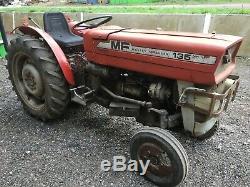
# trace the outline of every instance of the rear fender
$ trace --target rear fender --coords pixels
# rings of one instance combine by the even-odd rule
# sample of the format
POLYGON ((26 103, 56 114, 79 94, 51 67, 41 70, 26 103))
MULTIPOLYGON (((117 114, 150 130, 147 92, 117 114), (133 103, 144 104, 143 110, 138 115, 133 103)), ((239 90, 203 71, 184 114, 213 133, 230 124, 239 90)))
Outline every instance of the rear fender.
POLYGON ((18 29, 23 33, 25 34, 43 38, 50 48, 54 54, 61 69, 63 73, 65 78, 69 85, 74 86, 75 84, 74 76, 72 70, 68 61, 64 53, 60 47, 52 37, 48 34, 42 30, 38 28, 31 26, 21 26, 16 29, 18 29))

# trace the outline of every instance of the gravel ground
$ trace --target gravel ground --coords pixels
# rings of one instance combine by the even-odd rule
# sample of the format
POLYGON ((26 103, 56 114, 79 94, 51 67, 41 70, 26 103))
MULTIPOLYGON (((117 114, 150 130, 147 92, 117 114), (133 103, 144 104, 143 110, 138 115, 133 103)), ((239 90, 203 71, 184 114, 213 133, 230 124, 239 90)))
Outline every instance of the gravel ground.
MULTIPOLYGON (((0 186, 144 186, 148 187, 154 185, 143 178, 134 173, 128 172, 102 172, 100 169, 100 164, 103 159, 112 160, 113 156, 118 155, 123 155, 129 158, 129 141, 136 129, 142 127, 134 119, 128 118, 109 117, 105 109, 97 105, 92 105, 85 109, 80 107, 70 107, 68 112, 62 119, 49 123, 45 123, 35 120, 24 112, 21 105, 12 89, 10 82, 7 80, 8 74, 4 66, 4 62, 0 60, 0 186)), ((188 177, 181 186, 250 186, 250 148, 249 126, 250 114, 250 63, 245 60, 240 60, 237 71, 241 78, 241 83, 238 94, 235 101, 221 118, 221 126, 217 134, 210 139, 205 141, 198 141, 177 133, 174 133, 183 145, 187 152, 190 162, 190 167, 188 177)))

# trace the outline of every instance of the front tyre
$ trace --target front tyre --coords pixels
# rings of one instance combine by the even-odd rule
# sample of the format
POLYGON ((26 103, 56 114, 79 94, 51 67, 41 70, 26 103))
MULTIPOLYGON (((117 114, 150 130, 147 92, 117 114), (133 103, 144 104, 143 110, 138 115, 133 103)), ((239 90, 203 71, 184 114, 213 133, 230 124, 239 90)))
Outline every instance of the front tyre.
POLYGON ((69 89, 65 79, 57 62, 53 54, 50 49, 42 40, 26 35, 20 36, 12 40, 11 43, 8 54, 8 64, 7 66, 12 84, 15 91, 18 97, 21 101, 25 110, 32 115, 39 119, 44 120, 48 120, 55 119, 62 115, 65 111, 70 100, 69 89))
MULTIPOLYGON (((145 128, 134 135, 131 141, 130 148, 131 159, 139 161, 142 160, 144 164, 150 159, 150 163, 146 172, 145 177, 154 183, 160 186, 175 186, 181 183, 185 178, 187 174, 188 168, 188 159, 186 153, 184 149, 177 139, 167 131, 162 129, 156 128, 145 128)), ((141 173, 141 168, 139 163, 139 170, 141 173)))
POLYGON ((215 135, 218 130, 220 125, 219 122, 220 121, 216 121, 212 128, 204 134, 196 137, 197 139, 203 141, 201 140, 206 140, 210 138, 214 135, 215 135))

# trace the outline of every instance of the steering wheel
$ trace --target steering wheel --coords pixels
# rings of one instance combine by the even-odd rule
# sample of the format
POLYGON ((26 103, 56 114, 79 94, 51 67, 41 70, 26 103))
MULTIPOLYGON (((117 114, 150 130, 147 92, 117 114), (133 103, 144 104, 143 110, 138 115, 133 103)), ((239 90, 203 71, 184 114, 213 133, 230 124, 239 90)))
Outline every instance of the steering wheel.
POLYGON ((90 29, 95 28, 108 22, 112 19, 112 16, 111 15, 107 15, 105 16, 101 16, 97 17, 82 21, 76 24, 72 27, 73 30, 77 30, 90 29), (100 19, 102 20, 97 23, 91 24, 85 24, 87 23, 95 20, 99 20, 100 19), (78 28, 80 29, 75 29, 78 28))

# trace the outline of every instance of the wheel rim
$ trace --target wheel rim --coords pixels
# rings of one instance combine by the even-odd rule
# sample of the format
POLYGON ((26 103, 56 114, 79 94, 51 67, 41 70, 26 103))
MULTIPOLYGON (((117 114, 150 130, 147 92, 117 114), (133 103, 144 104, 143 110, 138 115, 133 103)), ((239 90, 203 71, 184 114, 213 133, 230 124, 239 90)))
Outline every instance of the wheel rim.
POLYGON ((27 92, 36 97, 41 97, 43 93, 44 88, 43 90, 42 80, 40 75, 36 68, 31 64, 29 63, 25 63, 22 69, 22 78, 24 86, 27 92))
POLYGON ((188 170, 188 159, 184 149, 178 140, 168 132, 162 129, 154 127, 148 127, 141 130, 134 135, 131 140, 130 145, 130 149, 131 159, 138 161, 140 175, 142 171, 141 163, 141 159, 145 166, 148 161, 150 161, 144 177, 156 184, 162 186, 175 186, 181 183, 186 177, 188 170))
POLYGON ((45 103, 44 91, 45 91, 41 75, 34 64, 31 58, 25 54, 20 52, 15 55, 13 66, 13 79, 15 83, 17 91, 22 99, 25 103, 25 104, 34 109, 40 109, 45 103))
POLYGON ((159 177, 164 177, 172 175, 174 171, 174 168, 170 159, 167 153, 158 145, 154 143, 144 143, 139 147, 138 152, 138 158, 144 162, 145 164, 147 160, 150 160, 149 166, 148 167, 147 174, 150 174, 155 175, 159 177))
POLYGON ((138 158, 139 158, 145 162, 148 160, 150 160, 150 162, 148 170, 151 173, 160 177, 169 176, 173 171, 173 169, 171 161, 166 152, 164 152, 162 148, 155 144, 151 143, 144 143, 139 147, 138 154, 138 158))

